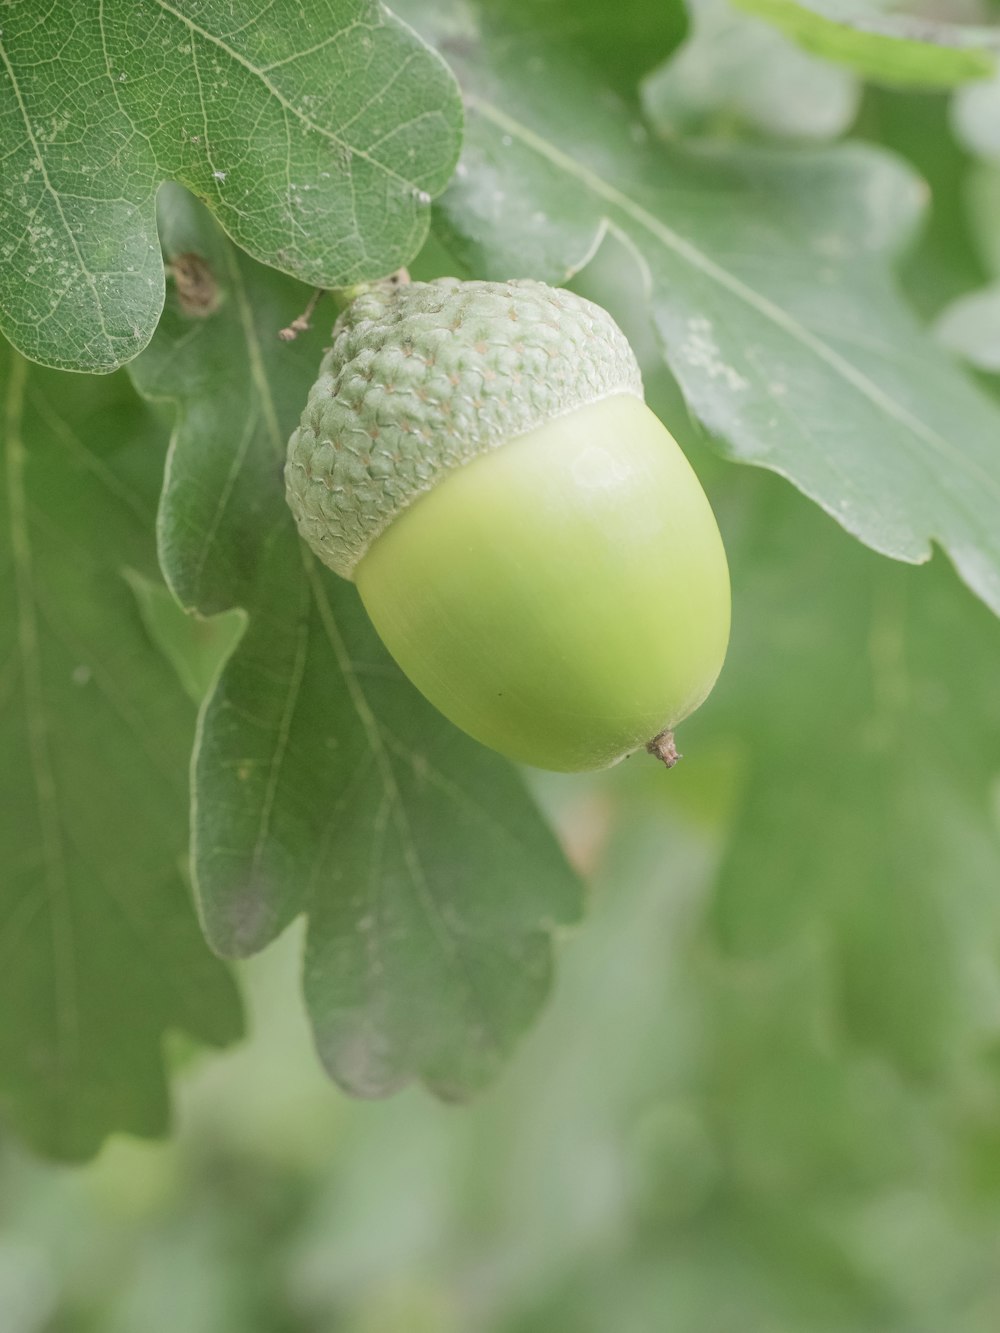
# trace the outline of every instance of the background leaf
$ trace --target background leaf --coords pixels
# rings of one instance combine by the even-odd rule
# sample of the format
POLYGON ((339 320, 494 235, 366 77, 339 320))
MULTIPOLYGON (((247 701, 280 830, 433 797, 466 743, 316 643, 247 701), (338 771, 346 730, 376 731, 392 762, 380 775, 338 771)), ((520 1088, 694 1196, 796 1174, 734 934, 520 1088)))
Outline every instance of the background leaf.
MULTIPOLYGON (((884 1150, 868 1151, 853 1099, 875 1096, 847 1067, 876 1059, 920 1096, 989 1079, 1000 1019, 990 997, 1000 975, 1000 823, 996 801, 1000 771, 1000 699, 992 666, 1000 657, 1000 627, 940 559, 919 570, 884 561, 856 543, 774 478, 710 464, 666 368, 656 364, 657 344, 625 246, 609 242, 574 284, 614 313, 641 357, 648 398, 701 470, 725 537, 735 591, 730 655, 709 704, 685 722, 678 737, 685 755, 682 781, 669 787, 671 809, 722 833, 723 848, 704 907, 704 956, 689 946, 690 984, 710 1007, 719 1042, 715 1093, 740 1127, 769 1141, 760 1170, 761 1189, 767 1189, 769 1166, 794 1175, 803 1141, 810 1172, 848 1146, 862 1176, 884 1150)), ((750 1141, 745 1169, 752 1174, 756 1144, 750 1141)))
POLYGON ((989 81, 980 81, 958 90, 953 101, 953 124, 958 142, 970 151, 986 159, 1000 159, 1000 74, 989 81))
POLYGON ((948 95, 868 87, 865 94, 855 132, 866 140, 878 142, 904 157, 923 179, 928 191, 928 209, 919 233, 899 258, 896 268, 901 287, 923 323, 934 319, 955 296, 983 280, 983 267, 976 250, 965 201, 973 164, 957 147, 949 127, 949 99, 948 95))
POLYGON ((841 135, 853 121, 860 95, 859 80, 850 72, 809 54, 770 25, 734 7, 728 0, 693 0, 691 33, 673 58, 662 64, 644 83, 642 103, 645 111, 655 128, 667 138, 701 135, 723 138, 757 135, 798 140, 821 140, 841 135))
POLYGON ((315 285, 334 287, 382 276, 410 260, 426 235, 429 199, 447 182, 458 151, 461 114, 454 83, 442 62, 375 0, 310 0, 308 25, 296 0, 276 0, 264 7, 246 0, 104 0, 68 0, 48 15, 26 4, 6 5, 0 37, 0 138, 6 147, 0 213, 0 328, 25 355, 51 366, 105 372, 136 355, 149 340, 163 305, 162 264, 156 238, 154 196, 162 180, 179 180, 207 202, 232 238, 258 258, 315 285))
MULTIPOLYGON (((627 241, 642 269, 655 326, 690 408, 733 459, 763 465, 788 477, 854 535, 884 554, 915 562, 927 559, 935 539, 946 549, 965 580, 995 610, 1000 611, 1000 532, 994 518, 1000 497, 1000 460, 994 447, 1000 417, 922 331, 894 290, 888 267, 893 252, 913 227, 924 191, 895 159, 854 145, 823 152, 688 151, 652 145, 643 126, 596 100, 588 72, 549 49, 543 69, 529 70, 519 33, 498 28, 484 15, 479 40, 456 65, 465 93, 469 120, 462 161, 437 213, 443 239, 471 269, 490 277, 531 276, 559 283, 584 264, 608 229, 627 241)), ((421 6, 426 32, 434 34, 433 7, 421 6)))
POLYGON ((868 78, 896 84, 912 84, 924 87, 949 86, 987 77, 995 72, 1000 32, 994 28, 945 22, 904 12, 876 0, 734 0, 742 8, 770 21, 808 50, 847 65, 868 78))
POLYGON ((230 977, 203 946, 181 869, 186 837, 186 777, 194 713, 145 631, 124 570, 153 568, 152 520, 164 453, 160 431, 123 377, 103 381, 40 371, 3 346, 0 357, 4 470, 0 483, 4 607, 0 619, 0 749, 0 838, 4 867, 0 903, 0 1102, 29 1143, 67 1159, 88 1156, 115 1129, 149 1136, 165 1132, 169 1109, 160 1047, 165 1031, 179 1028, 201 1041, 222 1045, 240 1035, 240 1008, 230 977))
MULTIPOLYGON (((599 65, 605 82, 627 99, 635 99, 638 79, 671 55, 688 30, 688 7, 680 0, 628 0, 628 4, 611 6, 603 0, 483 0, 483 11, 518 25, 530 25, 536 37, 534 57, 538 69, 544 65, 546 48, 552 45, 571 48, 589 64, 599 65)), ((460 3, 450 6, 456 38, 448 37, 460 55, 464 40, 475 41, 476 24, 468 21, 464 6, 460 3)))
MULTIPOLYGON (((572 283, 613 310, 644 363, 647 397, 699 469, 724 531, 735 585, 732 656, 710 702, 682 728, 683 763, 669 775, 639 762, 572 778, 531 774, 531 786, 589 879, 590 922, 560 950, 559 986, 501 1076, 459 1115, 415 1087, 381 1103, 357 1103, 322 1077, 297 989, 306 919, 238 968, 250 1004, 251 1040, 212 1060, 174 1063, 178 1133, 168 1143, 117 1138, 86 1169, 66 1171, 0 1135, 0 1327, 4 1333, 995 1333, 1000 1326, 1000 884, 997 623, 956 582, 944 559, 910 570, 876 558, 787 485, 708 450, 663 360, 632 236, 615 225, 572 283)), ((263 272, 231 250, 184 199, 163 199, 172 288, 168 320, 144 365, 178 423, 160 542, 176 586, 200 605, 245 604, 248 629, 219 685, 217 700, 256 707, 252 722, 230 710, 204 713, 220 764, 215 788, 232 808, 211 811, 213 828, 239 831, 229 866, 212 844, 211 883, 235 888, 261 783, 248 757, 266 762, 281 734, 273 705, 296 663, 287 646, 303 624, 323 675, 309 688, 314 736, 293 711, 261 868, 280 876, 286 849, 298 884, 307 874, 304 850, 316 820, 357 867, 366 822, 329 818, 337 797, 322 739, 356 737, 334 651, 321 648, 328 609, 380 721, 397 734, 393 699, 415 730, 423 725, 378 658, 371 658, 349 589, 312 576, 287 537, 277 460, 333 311, 319 315, 316 334, 286 348, 274 340, 306 296, 292 283, 263 272)), ((756 287, 755 267, 778 271, 782 225, 789 219, 787 293, 767 277, 798 314, 845 337, 877 331, 888 253, 906 220, 909 181, 869 156, 781 156, 783 185, 750 154, 743 190, 731 187, 740 142, 762 133, 786 133, 803 99, 783 86, 776 28, 734 68, 726 51, 696 54, 674 90, 687 96, 702 70, 709 82, 693 130, 729 140, 716 175, 710 141, 687 171, 650 151, 657 175, 653 215, 756 287), (820 278, 825 190, 807 228, 801 198, 830 170, 855 210, 859 245, 848 319, 820 278)), ((621 59, 615 37, 625 7, 540 3, 533 41, 502 32, 513 12, 491 8, 486 55, 474 9, 449 5, 451 60, 511 59, 510 83, 500 81, 496 104, 510 116, 546 108, 530 125, 630 197, 634 162, 610 130, 642 137, 623 105, 649 52, 621 59), (614 69, 613 89, 580 63, 595 50, 614 69)), ((925 319, 998 276, 997 173, 975 169, 952 140, 942 96, 866 88, 855 132, 915 164, 933 194, 930 223, 898 267, 906 296, 925 319)), ((563 171, 493 140, 482 175, 483 254, 506 208, 526 253, 546 174, 570 197, 563 171)), ((143 626, 199 693, 191 646, 217 622, 200 623, 166 600, 139 548, 116 617, 141 638, 143 626)), ((321 946, 339 961, 315 1001, 329 1031, 342 1039, 359 1004, 359 957, 325 852, 315 899, 321 946)), ((843 418, 824 439, 832 462, 889 456, 907 477, 912 449, 856 417, 851 394, 820 375, 797 382, 796 410, 843 418)), ((389 939, 387 956, 428 1020, 450 1035, 468 1014, 449 972, 424 1012, 431 980, 389 939)), ((555 213, 549 248, 539 248, 555 273, 599 238, 596 208, 555 213)), ((44 401, 88 419, 80 381, 44 376, 44 401)), ((384 877, 392 923, 421 934, 415 903, 384 877)), ((919 357, 899 368, 921 404, 932 354, 922 335, 919 357)), ((391 1019, 395 1058, 410 1015, 385 991, 379 1019, 391 1019)), ((449 1084, 420 1033, 408 1053, 449 1084)), ((518 971, 478 970, 490 999, 518 971)), ((119 410, 94 434, 104 459, 119 410)), ((488 905, 506 921, 509 880, 488 905)), ((118 384, 126 426, 136 414, 135 398, 118 384)), ((737 347, 754 337, 759 320, 739 323, 737 347)), ((949 424, 958 450, 969 418, 949 424)), ((731 307, 707 312, 724 332, 731 307)))
POLYGON ((1000 373, 1000 283, 958 299, 949 306, 937 323, 936 330, 940 343, 952 352, 964 357, 972 367, 988 373, 1000 373))
MULTIPOLYGON (((361 1332, 410 1333, 429 1308, 433 1333, 607 1332, 609 1328, 812 1333, 993 1333, 1000 1301, 995 1258, 1000 1214, 995 815, 993 847, 962 838, 930 899, 946 906, 946 972, 956 940, 963 953, 961 985, 947 1000, 946 1026, 920 1000, 908 1023, 868 1025, 848 1006, 837 948, 855 910, 867 953, 891 964, 874 1016, 920 985, 922 954, 906 984, 907 899, 926 900, 926 869, 894 885, 822 875, 823 894, 785 878, 785 913, 767 887, 782 845, 767 844, 768 863, 746 885, 766 927, 751 947, 752 909, 715 890, 731 812, 774 787, 774 810, 796 784, 796 807, 821 831, 831 789, 822 772, 838 742, 852 743, 887 658, 854 651, 870 626, 902 624, 905 668, 924 720, 933 699, 941 790, 948 788, 950 736, 962 750, 995 653, 997 627, 940 562, 928 570, 897 569, 869 555, 777 479, 724 467, 696 450, 726 531, 737 589, 747 589, 718 715, 707 709, 685 729, 685 761, 668 777, 636 762, 590 779, 547 778, 537 783, 567 838, 586 850, 592 920, 562 952, 554 1001, 495 1086, 459 1115, 412 1090, 379 1105, 351 1103, 317 1077, 302 1017, 289 994, 299 967, 300 931, 243 966, 253 1012, 253 1041, 185 1078, 179 1137, 155 1148, 119 1143, 83 1176, 52 1172, 11 1152, 0 1153, 0 1248, 23 1286, 40 1266, 65 1322, 102 1329, 165 1328, 163 1286, 181 1282, 190 1326, 208 1333, 272 1333, 276 1310, 361 1332), (767 734, 786 716, 809 723, 792 772, 775 766, 793 747, 767 734), (876 591, 884 575, 903 593, 900 622, 891 595, 870 597, 854 625, 849 595, 876 591), (794 590, 823 586, 813 607, 783 593, 787 548, 795 549, 794 590), (827 701, 849 705, 845 733, 821 713, 827 701), (849 641, 825 656, 839 624, 849 641), (760 755, 746 754, 747 717, 760 755)), ((971 783, 948 795, 944 827, 984 831, 981 783, 996 751, 991 741, 971 783)), ((840 827, 872 797, 864 754, 856 799, 841 787, 833 819, 840 827)), ((894 846, 909 816, 878 800, 894 846)), ((942 974, 933 959, 927 982, 937 991, 942 974)))
POLYGON ((917 572, 881 562, 799 507, 785 506, 773 486, 761 493, 734 558, 744 571, 728 672, 707 719, 692 718, 684 741, 694 749, 704 728, 739 735, 744 751, 741 801, 716 892, 715 923, 720 940, 737 956, 773 960, 805 949, 823 971, 840 1033, 878 1050, 903 1071, 929 1078, 998 1034, 980 1031, 983 977, 995 975, 1000 923, 995 895, 1000 876, 1000 834, 992 810, 992 786, 1000 769, 1000 699, 988 663, 1000 660, 1000 626, 960 588, 941 561, 917 572))
POLYGON ((276 338, 304 293, 239 256, 190 199, 175 191, 164 196, 161 224, 166 254, 198 253, 221 290, 219 309, 209 319, 186 313, 174 298, 153 344, 132 369, 144 394, 176 402, 178 417, 160 515, 161 559, 181 602, 208 614, 235 605, 247 612, 248 628, 203 711, 194 771, 194 860, 201 912, 209 940, 224 955, 244 955, 259 950, 303 910, 310 915, 304 987, 320 1055, 335 1078, 354 1093, 379 1096, 418 1074, 442 1096, 461 1096, 487 1080, 540 1004, 549 984, 551 928, 578 912, 576 882, 511 767, 456 732, 413 691, 382 650, 352 586, 317 566, 298 541, 284 497, 283 450, 315 374, 325 329, 289 346, 276 338))
POLYGON ((1000 219, 1000 168, 991 162, 982 166, 968 179, 966 191, 970 224, 989 281, 986 285, 957 297, 940 315, 936 324, 936 333, 941 344, 965 359, 975 369, 993 375, 1000 373, 1000 244, 997 239, 1000 219))

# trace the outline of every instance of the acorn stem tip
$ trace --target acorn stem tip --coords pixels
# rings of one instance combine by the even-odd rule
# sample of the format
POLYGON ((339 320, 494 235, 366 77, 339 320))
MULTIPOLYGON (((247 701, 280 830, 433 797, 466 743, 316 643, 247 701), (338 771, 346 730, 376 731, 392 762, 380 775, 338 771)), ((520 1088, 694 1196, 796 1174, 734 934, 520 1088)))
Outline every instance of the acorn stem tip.
POLYGON ((657 758, 669 769, 676 765, 682 756, 677 749, 673 732, 669 729, 660 733, 647 743, 646 748, 647 752, 657 758))

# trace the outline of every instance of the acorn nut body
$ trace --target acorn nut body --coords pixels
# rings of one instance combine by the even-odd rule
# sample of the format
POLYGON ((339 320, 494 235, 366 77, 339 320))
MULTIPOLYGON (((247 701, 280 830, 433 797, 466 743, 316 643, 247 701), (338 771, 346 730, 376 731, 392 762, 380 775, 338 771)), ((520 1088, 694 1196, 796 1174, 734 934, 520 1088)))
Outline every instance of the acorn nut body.
POLYGON ((442 713, 475 738, 516 760, 561 772, 605 768, 668 731, 704 701, 721 669, 728 641, 730 600, 727 564, 718 529, 706 497, 679 447, 643 401, 640 372, 626 339, 605 311, 578 296, 531 281, 495 283, 443 280, 364 292, 342 315, 288 452, 286 492, 301 533, 323 562, 356 584, 377 632, 405 674, 442 713))

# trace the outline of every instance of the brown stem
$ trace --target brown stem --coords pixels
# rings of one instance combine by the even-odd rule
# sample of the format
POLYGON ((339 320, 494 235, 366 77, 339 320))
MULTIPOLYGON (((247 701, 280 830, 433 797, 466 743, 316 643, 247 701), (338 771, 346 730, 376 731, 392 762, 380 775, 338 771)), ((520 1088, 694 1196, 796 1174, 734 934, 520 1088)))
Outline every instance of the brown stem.
POLYGON ((304 311, 292 321, 290 325, 280 330, 278 335, 281 340, 287 342, 295 340, 299 334, 307 331, 311 326, 311 317, 318 301, 325 289, 317 288, 313 293, 304 311))
POLYGON ((402 268, 384 278, 368 283, 362 283, 350 287, 331 289, 318 288, 314 290, 305 310, 286 327, 279 331, 278 336, 282 341, 290 342, 296 339, 299 334, 308 331, 311 326, 311 318, 320 297, 328 290, 339 310, 344 310, 363 292, 375 287, 384 287, 390 289, 409 284, 411 280, 407 268, 402 268))
POLYGON ((647 743, 646 748, 649 753, 659 760, 668 768, 675 766, 682 756, 677 749, 673 732, 668 729, 660 733, 647 743))

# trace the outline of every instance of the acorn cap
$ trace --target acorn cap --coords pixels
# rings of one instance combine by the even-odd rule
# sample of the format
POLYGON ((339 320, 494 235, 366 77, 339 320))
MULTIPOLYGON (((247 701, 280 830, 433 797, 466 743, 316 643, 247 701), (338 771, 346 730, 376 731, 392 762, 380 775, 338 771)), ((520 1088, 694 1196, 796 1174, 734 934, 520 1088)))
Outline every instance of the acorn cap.
POLYGON ((426 283, 375 287, 358 296, 336 322, 333 345, 325 355, 297 430, 290 437, 285 474, 288 500, 302 535, 323 562, 349 580, 372 544, 398 514, 452 470, 556 417, 607 397, 624 393, 643 398, 640 370, 625 336, 605 310, 575 294, 534 281, 483 282, 445 278, 426 283))

